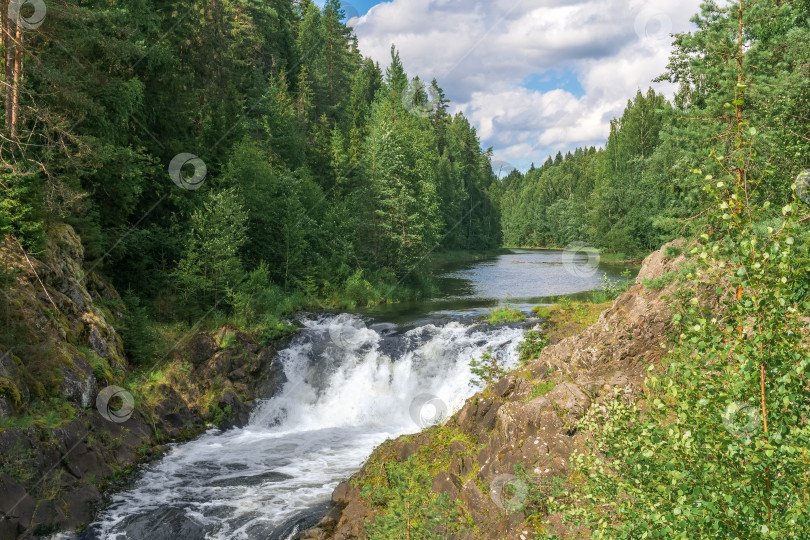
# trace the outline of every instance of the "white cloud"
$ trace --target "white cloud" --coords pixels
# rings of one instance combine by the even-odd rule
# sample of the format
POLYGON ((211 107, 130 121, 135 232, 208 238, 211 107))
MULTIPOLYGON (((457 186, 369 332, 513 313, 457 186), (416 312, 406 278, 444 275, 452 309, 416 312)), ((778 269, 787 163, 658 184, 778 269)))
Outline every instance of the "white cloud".
MULTIPOLYGON (((669 53, 668 33, 689 30, 689 18, 699 10, 700 0, 684 0, 676 4, 657 0, 394 0, 374 6, 355 26, 362 52, 386 66, 390 60, 390 45, 395 42, 408 73, 429 80, 435 76, 456 105, 478 128, 484 144, 494 146, 496 157, 526 168, 531 161, 542 162, 547 155, 584 145, 601 145, 608 135, 610 118, 620 114, 637 89, 645 90, 665 68, 669 53), (523 83, 528 77, 554 70, 575 73, 585 93, 581 98, 563 90, 526 88, 523 83)), ((673 91, 669 84, 655 87, 668 94, 673 91)))

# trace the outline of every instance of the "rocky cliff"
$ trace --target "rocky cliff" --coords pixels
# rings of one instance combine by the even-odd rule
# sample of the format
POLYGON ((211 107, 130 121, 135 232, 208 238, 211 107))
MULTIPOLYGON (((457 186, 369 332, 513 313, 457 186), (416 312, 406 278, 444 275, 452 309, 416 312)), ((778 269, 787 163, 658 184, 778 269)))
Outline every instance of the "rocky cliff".
POLYGON ((62 225, 49 231, 47 249, 39 258, 29 254, 11 237, 0 243, 0 461, 0 539, 33 538, 82 526, 90 521, 101 491, 133 466, 160 453, 167 441, 195 436, 215 422, 222 426, 246 422, 252 397, 269 395, 283 380, 283 371, 273 362, 274 346, 261 344, 258 336, 224 328, 216 332, 185 332, 171 348, 171 353, 148 370, 131 368, 125 356, 123 342, 116 329, 126 309, 113 287, 99 273, 86 270, 81 242, 70 226, 62 225), (123 401, 113 403, 114 394, 123 401), (125 399, 131 398, 131 410, 125 399))
POLYGON ((663 343, 670 325, 671 315, 667 298, 677 285, 666 279, 658 281, 671 283, 659 291, 646 288, 641 282, 672 274, 685 259, 681 256, 669 259, 662 250, 648 256, 634 285, 601 314, 595 324, 581 332, 549 345, 523 368, 504 377, 473 397, 443 426, 429 429, 419 434, 390 441, 376 449, 359 473, 334 490, 332 511, 317 527, 301 534, 299 538, 338 539, 361 538, 366 536, 365 524, 386 509, 375 506, 375 498, 368 495, 384 479, 386 467, 412 458, 422 464, 432 477, 429 488, 435 493, 447 493, 451 500, 457 501, 470 526, 461 538, 510 539, 526 540, 541 532, 554 533, 566 538, 571 535, 556 516, 545 515, 539 520, 505 504, 503 499, 520 498, 520 489, 506 496, 501 490, 514 476, 516 463, 524 467, 533 484, 563 497, 570 479, 569 459, 574 449, 584 449, 584 436, 577 432, 577 422, 590 407, 603 407, 608 400, 633 399, 643 393, 647 365, 660 363, 663 343), (539 523, 550 519, 550 528, 539 523), (363 487, 371 490, 361 495, 363 487))

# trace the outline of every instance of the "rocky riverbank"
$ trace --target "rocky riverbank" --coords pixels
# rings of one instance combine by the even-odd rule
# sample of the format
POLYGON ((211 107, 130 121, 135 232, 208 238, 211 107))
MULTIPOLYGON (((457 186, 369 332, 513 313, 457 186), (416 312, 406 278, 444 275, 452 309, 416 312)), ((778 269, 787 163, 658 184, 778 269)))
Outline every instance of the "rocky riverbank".
POLYGON ((634 400, 643 393, 647 366, 659 364, 672 315, 667 298, 678 286, 671 277, 684 260, 683 256, 667 258, 665 248, 647 257, 634 286, 622 295, 589 328, 559 340, 559 328, 548 346, 523 368, 507 375, 468 400, 461 410, 444 424, 418 434, 387 442, 375 450, 362 469, 334 491, 331 511, 318 526, 299 535, 303 539, 338 539, 361 538, 367 536, 366 525, 389 509, 371 494, 387 482, 386 469, 409 460, 429 473, 430 485, 425 487, 435 494, 446 493, 451 501, 457 501, 467 528, 460 538, 508 539, 525 540, 542 531, 566 537, 575 536, 553 515, 529 516, 504 504, 503 483, 514 478, 516 464, 524 468, 533 484, 563 495, 572 480, 569 459, 574 449, 584 449, 584 436, 576 430, 577 421, 592 407, 603 408, 606 402, 616 399, 634 400), (653 280, 666 285, 658 289, 643 285, 653 280), (547 527, 538 522, 547 520, 552 524, 547 527))
POLYGON ((196 331, 182 335, 169 355, 152 371, 133 377, 136 370, 128 363, 117 328, 126 309, 116 291, 99 273, 85 272, 84 255, 80 239, 68 225, 49 231, 49 244, 41 260, 25 253, 11 236, 0 244, 0 267, 4 280, 0 318, 8 347, 0 347, 0 539, 34 538, 65 530, 73 530, 89 523, 104 488, 138 464, 161 454, 167 442, 192 438, 215 424, 221 427, 246 423, 253 398, 270 395, 285 379, 280 366, 273 362, 275 345, 264 343, 260 336, 223 328, 216 332, 196 331), (113 392, 124 400, 112 402, 113 392), (126 407, 130 395, 132 408, 126 407))

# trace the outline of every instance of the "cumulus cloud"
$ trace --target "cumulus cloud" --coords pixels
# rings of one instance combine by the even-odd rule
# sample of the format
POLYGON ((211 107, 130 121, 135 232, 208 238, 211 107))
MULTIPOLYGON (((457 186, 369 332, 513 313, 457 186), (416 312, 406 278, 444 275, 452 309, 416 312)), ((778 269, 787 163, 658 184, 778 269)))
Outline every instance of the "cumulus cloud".
MULTIPOLYGON (((669 33, 689 30, 689 18, 699 10, 700 0, 684 0, 675 4, 658 0, 394 0, 378 4, 353 22, 362 52, 385 66, 389 63, 391 43, 396 44, 408 73, 429 80, 435 76, 455 104, 478 127, 483 143, 494 147, 496 157, 525 169, 531 161, 542 162, 547 155, 581 146, 603 144, 609 131, 609 119, 620 114, 637 89, 646 89, 667 64, 670 45, 669 33), (584 94, 580 95, 567 88, 536 87, 525 82, 542 74, 553 73, 574 73, 584 94)), ((670 85, 657 84, 656 89, 671 95, 670 85)))

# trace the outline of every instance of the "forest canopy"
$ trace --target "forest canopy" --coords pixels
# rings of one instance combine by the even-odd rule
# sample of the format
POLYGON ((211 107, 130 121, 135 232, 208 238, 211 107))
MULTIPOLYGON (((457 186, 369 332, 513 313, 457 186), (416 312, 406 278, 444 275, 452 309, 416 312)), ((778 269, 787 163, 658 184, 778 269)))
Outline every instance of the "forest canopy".
POLYGON ((48 3, 45 21, 22 28, 6 17, 5 70, 0 217, 0 234, 13 234, 33 255, 42 252, 49 227, 60 222, 72 225, 83 240, 87 269, 101 269, 120 288, 154 305, 159 318, 194 317, 214 307, 227 312, 237 305, 243 286, 274 290, 279 298, 302 293, 313 301, 363 304, 424 293, 427 286, 418 263, 434 250, 487 249, 501 245, 500 226, 490 152, 482 149, 475 129, 462 114, 452 116, 438 80, 427 83, 406 73, 395 47, 387 71, 360 54, 339 1, 329 0, 322 9, 312 2, 226 0, 214 3, 121 1, 72 3, 58 0, 48 3))

